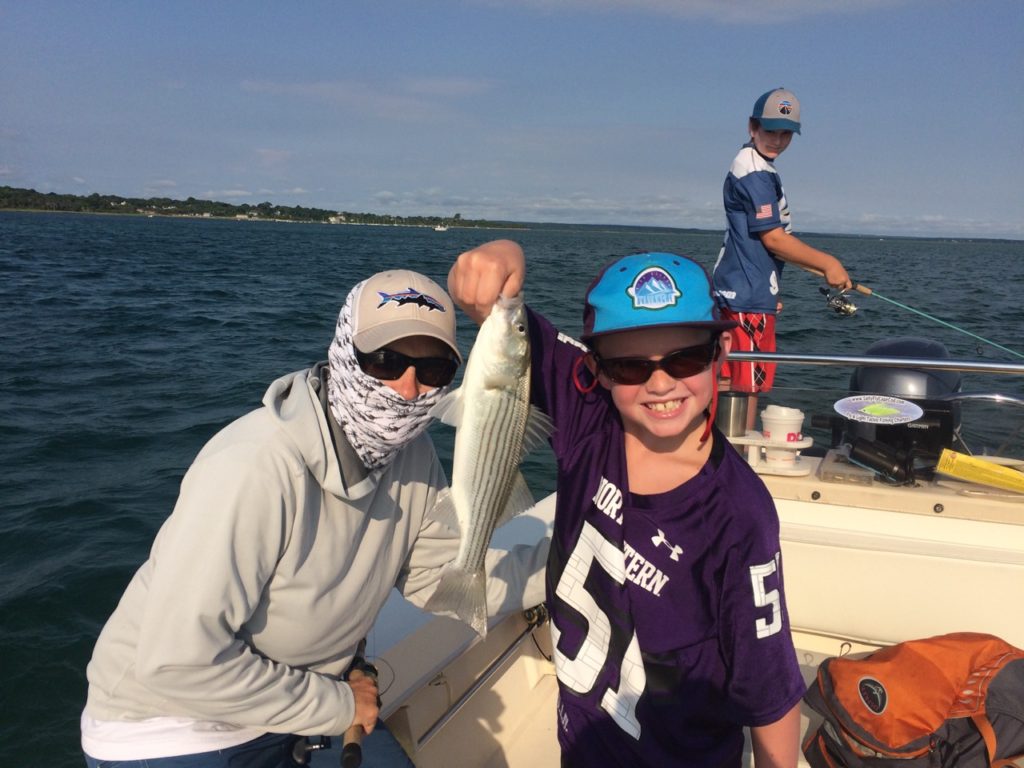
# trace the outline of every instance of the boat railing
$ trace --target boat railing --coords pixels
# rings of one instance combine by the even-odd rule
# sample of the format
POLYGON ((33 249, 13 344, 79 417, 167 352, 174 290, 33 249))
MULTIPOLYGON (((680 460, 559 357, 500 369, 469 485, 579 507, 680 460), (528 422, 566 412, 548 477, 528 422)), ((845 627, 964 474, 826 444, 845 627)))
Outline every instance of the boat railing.
MULTIPOLYGON (((1008 362, 899 356, 799 354, 737 351, 729 354, 730 360, 746 362, 765 362, 819 366, 875 367, 958 372, 969 373, 1024 376, 1024 364, 1008 362)), ((1024 407, 1024 398, 1015 394, 959 391, 943 394, 928 395, 928 400, 959 404, 975 402, 981 402, 1018 407, 1024 407)), ((1000 454, 1009 447, 1018 443, 1018 437, 1024 428, 1022 423, 1005 439, 996 451, 1000 454)), ((957 434, 961 444, 966 446, 957 426, 957 434)))
POLYGON ((896 357, 888 356, 858 355, 830 355, 754 352, 737 351, 729 353, 729 359, 741 362, 764 362, 786 364, 801 364, 819 366, 861 366, 907 368, 993 374, 1024 375, 1024 364, 978 360, 959 360, 948 358, 896 357))
POLYGON ((984 393, 962 392, 938 396, 932 399, 940 401, 945 401, 961 403, 964 402, 991 402, 999 404, 1010 404, 1020 406, 1024 406, 1024 398, 997 393, 984 393))
POLYGON ((535 630, 547 621, 547 612, 543 605, 523 611, 523 616, 526 620, 526 625, 517 637, 506 647, 504 651, 481 672, 475 681, 416 741, 416 750, 418 751, 428 744, 473 698, 480 689, 487 685, 496 674, 502 670, 511 657, 515 655, 526 640, 532 638, 535 630))

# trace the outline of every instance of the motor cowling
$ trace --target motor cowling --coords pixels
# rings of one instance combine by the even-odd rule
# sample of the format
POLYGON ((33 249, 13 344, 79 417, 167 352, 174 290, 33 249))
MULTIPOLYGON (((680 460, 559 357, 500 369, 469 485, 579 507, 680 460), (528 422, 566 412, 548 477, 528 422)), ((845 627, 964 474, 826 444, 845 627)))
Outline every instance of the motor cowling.
MULTIPOLYGON (((899 398, 915 403, 923 412, 921 418, 902 424, 874 424, 847 419, 845 427, 846 441, 864 455, 878 455, 890 457, 892 467, 904 466, 906 477, 894 479, 907 480, 930 473, 943 448, 952 448, 960 422, 959 404, 948 397, 962 391, 962 378, 959 372, 909 367, 883 367, 866 364, 854 369, 851 375, 849 389, 851 394, 873 394, 899 398)), ((947 348, 939 341, 918 337, 899 337, 874 342, 865 351, 864 356, 942 360, 950 357, 947 348)), ((896 471, 889 471, 894 475, 901 475, 896 471)))

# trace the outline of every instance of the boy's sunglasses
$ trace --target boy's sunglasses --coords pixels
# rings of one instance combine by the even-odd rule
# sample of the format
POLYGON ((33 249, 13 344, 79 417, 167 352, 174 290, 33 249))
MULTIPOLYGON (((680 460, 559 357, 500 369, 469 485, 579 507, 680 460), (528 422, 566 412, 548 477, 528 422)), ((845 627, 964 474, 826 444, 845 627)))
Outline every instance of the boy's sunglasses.
POLYGON ((656 370, 662 369, 670 376, 677 379, 687 378, 707 369, 715 358, 718 348, 718 338, 704 344, 682 348, 669 353, 659 360, 637 357, 600 358, 595 351, 592 354, 599 370, 615 383, 627 385, 637 385, 645 383, 656 370))
POLYGON ((459 366, 458 361, 450 357, 411 357, 387 348, 365 353, 355 350, 356 358, 362 370, 369 375, 380 380, 390 381, 400 378, 410 366, 414 367, 417 380, 422 384, 433 387, 441 387, 450 384, 454 378, 459 366))

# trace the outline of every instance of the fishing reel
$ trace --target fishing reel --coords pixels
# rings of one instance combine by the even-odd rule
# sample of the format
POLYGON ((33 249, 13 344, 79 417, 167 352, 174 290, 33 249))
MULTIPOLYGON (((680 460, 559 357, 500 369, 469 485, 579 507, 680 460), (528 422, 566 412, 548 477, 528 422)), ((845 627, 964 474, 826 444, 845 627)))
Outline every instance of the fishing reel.
POLYGON ((849 316, 854 314, 857 310, 857 306, 841 291, 835 292, 828 288, 822 286, 818 289, 825 297, 827 306, 841 316, 849 316))

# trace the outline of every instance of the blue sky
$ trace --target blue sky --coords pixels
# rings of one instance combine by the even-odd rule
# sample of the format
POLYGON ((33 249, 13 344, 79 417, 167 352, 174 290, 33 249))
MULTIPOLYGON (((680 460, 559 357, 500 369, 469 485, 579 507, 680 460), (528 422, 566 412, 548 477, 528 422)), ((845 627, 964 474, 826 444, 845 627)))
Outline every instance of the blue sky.
POLYGON ((352 0, 333 2, 0 2, 0 184, 47 191, 280 203, 350 211, 535 221, 722 228, 721 186, 731 158, 746 137, 746 117, 758 94, 780 85, 794 90, 802 102, 804 130, 778 162, 799 232, 1024 238, 1024 2, 1017 0, 352 0))

